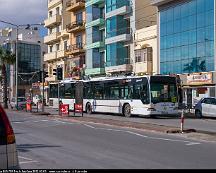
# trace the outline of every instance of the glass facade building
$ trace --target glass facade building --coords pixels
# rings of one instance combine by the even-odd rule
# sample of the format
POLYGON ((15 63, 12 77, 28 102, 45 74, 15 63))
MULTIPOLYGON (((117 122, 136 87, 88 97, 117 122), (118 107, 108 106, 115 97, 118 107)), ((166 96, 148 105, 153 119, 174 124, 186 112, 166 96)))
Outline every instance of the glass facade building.
MULTIPOLYGON (((37 75, 33 76, 32 72, 38 72, 41 70, 41 46, 36 44, 20 43, 18 43, 18 72, 21 73, 27 73, 24 75, 19 75, 19 77, 18 79, 19 85, 27 85, 31 83, 38 82, 40 79, 39 75, 37 75), (29 76, 28 74, 29 72, 29 76)), ((38 74, 40 73, 36 73, 38 74)))
POLYGON ((86 45, 87 43, 86 52, 86 69, 85 71, 86 75, 96 75, 105 73, 104 68, 104 61, 105 57, 104 56, 105 48, 104 44, 105 34, 105 5, 104 0, 93 0, 95 1, 90 0, 86 2, 86 45))
POLYGON ((106 18, 106 39, 113 39, 112 43, 106 44, 106 67, 119 66, 119 65, 128 64, 130 63, 129 59, 130 55, 130 47, 125 45, 124 43, 128 41, 127 39, 119 41, 118 39, 115 39, 115 37, 118 38, 118 36, 126 34, 130 34, 130 18, 126 18, 124 14, 117 14, 117 11, 122 7, 127 6, 125 7, 130 6, 130 1, 128 0, 106 0, 106 14, 111 13, 115 14, 115 10, 117 15, 114 15, 110 17, 106 18))
POLYGON ((199 72, 214 71, 215 64, 214 59, 214 5, 214 0, 190 0, 188 1, 181 1, 177 3, 171 3, 163 6, 159 8, 160 20, 160 74, 166 74, 173 73, 177 74, 199 72))

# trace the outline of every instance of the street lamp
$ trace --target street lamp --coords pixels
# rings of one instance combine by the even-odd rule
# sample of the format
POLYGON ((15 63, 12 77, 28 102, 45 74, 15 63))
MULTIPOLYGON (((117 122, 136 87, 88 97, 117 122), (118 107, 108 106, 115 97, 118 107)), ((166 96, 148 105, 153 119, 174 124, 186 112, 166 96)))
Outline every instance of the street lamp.
POLYGON ((19 25, 9 22, 1 20, 0 21, 2 23, 3 23, 16 27, 16 47, 15 45, 16 53, 16 65, 15 70, 16 68, 15 72, 16 72, 15 76, 16 80, 16 105, 18 109, 18 40, 19 42, 18 37, 18 33, 19 27, 24 27, 25 25, 27 30, 28 28, 29 30, 30 26, 34 26, 32 25, 36 26, 40 25, 40 26, 44 25, 43 23, 35 24, 29 24, 19 25))

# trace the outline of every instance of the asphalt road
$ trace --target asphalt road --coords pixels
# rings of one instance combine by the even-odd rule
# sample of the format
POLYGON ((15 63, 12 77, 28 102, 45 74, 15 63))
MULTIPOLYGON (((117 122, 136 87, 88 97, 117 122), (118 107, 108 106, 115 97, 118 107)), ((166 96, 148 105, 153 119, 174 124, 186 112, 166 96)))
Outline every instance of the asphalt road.
MULTIPOLYGON (((180 117, 157 117, 154 119, 155 118, 141 117, 135 116, 131 118, 127 118, 123 116, 120 115, 110 114, 109 115, 97 113, 98 114, 94 114, 88 115, 89 114, 84 114, 84 117, 95 117, 103 119, 107 119, 118 120, 143 123, 157 124, 158 125, 171 126, 175 127, 180 128, 180 124, 181 122, 180 117)), ((205 118, 199 119, 194 117, 191 118, 187 117, 186 116, 184 123, 184 127, 187 129, 194 129, 203 131, 212 132, 216 133, 216 118, 205 118)), ((51 113, 53 115, 57 115, 58 113, 59 112, 55 110, 57 109, 51 109, 53 108, 46 107, 46 111, 51 113)), ((72 111, 70 114, 73 115, 72 111)))
POLYGON ((128 169, 175 168, 193 168, 197 169, 202 168, 216 168, 215 160, 216 158, 216 143, 204 141, 195 141, 178 136, 141 131, 124 128, 120 128, 109 126, 94 124, 74 122, 69 122, 52 119, 45 116, 35 116, 22 112, 18 113, 14 112, 8 112, 9 117, 15 132, 19 158, 20 164, 22 169, 62 168, 93 169, 116 169, 120 168, 124 169, 128 169))

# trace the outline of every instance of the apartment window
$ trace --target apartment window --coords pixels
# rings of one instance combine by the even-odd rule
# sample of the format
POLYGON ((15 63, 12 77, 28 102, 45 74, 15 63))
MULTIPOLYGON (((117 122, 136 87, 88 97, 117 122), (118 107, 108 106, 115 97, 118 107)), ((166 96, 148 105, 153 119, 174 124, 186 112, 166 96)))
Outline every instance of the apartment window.
POLYGON ((49 46, 49 52, 51 53, 53 50, 53 46, 49 46))
POLYGON ((143 62, 152 61, 152 49, 150 46, 149 48, 139 49, 140 50, 135 50, 135 61, 138 62, 143 62))
POLYGON ((60 13, 60 8, 58 6, 56 9, 56 15, 59 15, 60 13))
POLYGON ((60 26, 57 26, 56 28, 56 32, 60 32, 60 26))
POLYGON ((77 24, 79 24, 83 22, 83 13, 81 12, 77 13, 76 14, 76 20, 77 24))
POLYGON ((67 41, 64 41, 64 50, 67 50, 67 41))
POLYGON ((56 50, 58 51, 60 47, 60 45, 58 44, 56 44, 56 50))
POLYGON ((78 48, 82 48, 82 35, 77 35, 76 38, 76 45, 78 48))
POLYGON ((49 30, 49 34, 52 34, 52 30, 53 31, 51 27, 49 30))
POLYGON ((49 16, 51 19, 52 15, 52 11, 49 11, 49 16))

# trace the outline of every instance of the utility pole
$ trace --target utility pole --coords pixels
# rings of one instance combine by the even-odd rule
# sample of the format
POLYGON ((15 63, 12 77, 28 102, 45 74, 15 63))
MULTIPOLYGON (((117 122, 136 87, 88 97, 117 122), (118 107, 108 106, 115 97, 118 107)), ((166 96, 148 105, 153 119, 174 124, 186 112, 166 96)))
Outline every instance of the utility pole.
POLYGON ((44 69, 42 69, 42 112, 44 112, 44 81, 45 77, 44 79, 45 76, 44 69))
POLYGON ((16 44, 15 42, 16 46, 16 71, 15 69, 16 73, 15 77, 16 79, 16 106, 18 110, 18 31, 19 27, 17 24, 16 29, 16 44))

